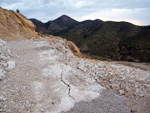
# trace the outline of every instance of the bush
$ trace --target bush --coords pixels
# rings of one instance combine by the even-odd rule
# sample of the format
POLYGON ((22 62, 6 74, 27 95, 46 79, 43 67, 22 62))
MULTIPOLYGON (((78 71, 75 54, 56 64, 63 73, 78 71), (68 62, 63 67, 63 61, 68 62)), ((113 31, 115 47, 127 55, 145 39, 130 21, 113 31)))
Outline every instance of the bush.
POLYGON ((18 9, 15 10, 17 11, 15 12, 20 13, 20 10, 18 9))

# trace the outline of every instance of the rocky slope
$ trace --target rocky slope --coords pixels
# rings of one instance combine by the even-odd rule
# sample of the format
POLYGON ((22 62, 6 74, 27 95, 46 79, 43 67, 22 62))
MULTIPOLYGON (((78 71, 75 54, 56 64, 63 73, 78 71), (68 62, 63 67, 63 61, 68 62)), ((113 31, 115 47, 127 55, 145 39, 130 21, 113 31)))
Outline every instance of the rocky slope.
POLYGON ((0 38, 6 40, 19 40, 23 39, 28 38, 28 39, 32 37, 38 37, 37 33, 35 31, 35 25, 29 20, 24 16, 22 14, 9 10, 2 9, 0 6, 0 30, 1 28, 0 33, 0 38))
POLYGON ((6 77, 5 76, 6 71, 9 71, 15 67, 15 61, 12 60, 12 56, 10 52, 10 50, 6 42, 0 39, 0 80, 2 80, 6 77))
POLYGON ((82 23, 73 28, 72 28, 67 31, 65 31, 59 35, 64 38, 66 37, 67 39, 72 41, 77 44, 77 45, 81 50, 82 52, 91 54, 92 55, 98 56, 114 60, 134 61, 141 62, 150 62, 150 36, 150 26, 136 26, 132 24, 125 22, 100 22, 96 21, 98 22, 91 24, 90 23, 86 24, 82 23))

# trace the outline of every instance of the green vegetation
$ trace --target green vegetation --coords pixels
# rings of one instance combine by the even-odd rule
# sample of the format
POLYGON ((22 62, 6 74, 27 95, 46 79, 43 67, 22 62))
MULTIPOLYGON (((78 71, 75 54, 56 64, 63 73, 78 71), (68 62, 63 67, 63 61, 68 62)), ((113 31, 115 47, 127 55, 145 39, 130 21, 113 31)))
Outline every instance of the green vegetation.
POLYGON ((18 9, 15 10, 17 11, 15 12, 20 13, 20 10, 18 9))
POLYGON ((129 23, 123 22, 98 22, 94 24, 80 24, 71 29, 70 29, 59 34, 62 37, 72 41, 76 43, 79 48, 80 48, 81 52, 88 53, 88 55, 92 55, 95 59, 103 57, 101 58, 116 60, 126 61, 143 62, 150 62, 150 26, 148 26, 142 27, 133 25, 129 23))
POLYGON ((38 32, 48 34, 53 34, 74 42, 80 49, 82 53, 85 53, 91 56, 93 56, 93 58, 102 59, 120 60, 123 61, 144 62, 150 62, 150 26, 137 26, 130 23, 124 22, 115 22, 107 21, 109 22, 104 22, 98 19, 93 21, 91 20, 87 20, 82 22, 78 22, 75 20, 65 15, 64 15, 53 21, 48 21, 47 23, 43 23, 35 19, 31 19, 32 22, 36 25, 37 29, 38 32))

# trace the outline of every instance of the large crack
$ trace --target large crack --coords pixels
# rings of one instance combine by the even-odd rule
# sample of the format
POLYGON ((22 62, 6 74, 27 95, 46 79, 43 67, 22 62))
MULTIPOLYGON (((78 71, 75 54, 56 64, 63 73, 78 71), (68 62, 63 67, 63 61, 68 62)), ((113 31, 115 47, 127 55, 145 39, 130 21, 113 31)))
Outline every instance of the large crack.
POLYGON ((63 75, 62 77, 63 73, 63 68, 62 71, 60 75, 61 79, 62 82, 66 85, 68 89, 68 93, 69 97, 75 101, 75 98, 73 96, 72 97, 70 93, 71 89, 70 84, 67 84, 63 79, 63 75))

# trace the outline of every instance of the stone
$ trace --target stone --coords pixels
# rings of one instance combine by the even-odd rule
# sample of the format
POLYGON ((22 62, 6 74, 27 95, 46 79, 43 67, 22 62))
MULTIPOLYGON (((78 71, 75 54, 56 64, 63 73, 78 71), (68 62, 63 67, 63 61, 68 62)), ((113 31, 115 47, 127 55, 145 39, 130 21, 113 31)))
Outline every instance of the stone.
POLYGON ((3 73, 1 67, 0 70, 0 80, 4 79, 5 77, 5 75, 3 73))
POLYGON ((121 95, 125 94, 124 90, 119 90, 119 92, 121 95))
POLYGON ((140 97, 144 97, 144 94, 140 93, 139 95, 140 97))
POLYGON ((5 96, 1 95, 0 98, 0 102, 2 102, 6 100, 7 99, 3 97, 5 96))
POLYGON ((8 65, 7 70, 12 70, 15 66, 15 61, 8 61, 7 63, 8 65))
POLYGON ((0 39, 0 80, 4 79, 5 77, 4 73, 8 70, 10 70, 14 68, 15 66, 15 61, 12 61, 10 55, 11 57, 11 53, 9 47, 6 42, 0 39))
POLYGON ((81 69, 83 72, 85 69, 84 64, 84 60, 82 59, 83 60, 79 60, 78 65, 78 69, 81 69))

